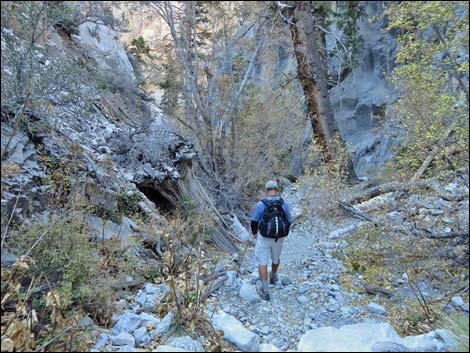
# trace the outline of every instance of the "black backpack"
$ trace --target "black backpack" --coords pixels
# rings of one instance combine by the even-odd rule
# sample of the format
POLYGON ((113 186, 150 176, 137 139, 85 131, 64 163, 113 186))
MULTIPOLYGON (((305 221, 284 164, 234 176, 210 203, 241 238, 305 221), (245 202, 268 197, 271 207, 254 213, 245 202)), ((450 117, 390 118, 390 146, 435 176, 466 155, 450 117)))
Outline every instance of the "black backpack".
POLYGON ((287 236, 288 229, 287 228, 288 223, 286 214, 282 206, 285 201, 281 198, 273 200, 264 199, 260 201, 267 207, 260 221, 259 227, 261 235, 265 237, 278 239, 278 238, 287 236))

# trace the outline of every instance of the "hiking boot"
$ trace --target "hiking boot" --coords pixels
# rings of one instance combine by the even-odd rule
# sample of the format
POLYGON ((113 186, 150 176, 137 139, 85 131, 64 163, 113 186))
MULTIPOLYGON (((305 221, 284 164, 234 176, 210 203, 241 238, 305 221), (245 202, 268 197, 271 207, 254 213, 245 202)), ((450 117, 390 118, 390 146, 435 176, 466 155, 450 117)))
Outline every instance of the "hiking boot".
POLYGON ((275 285, 277 283, 278 279, 277 273, 275 272, 271 272, 270 275, 269 283, 273 285, 275 285))
POLYGON ((262 286, 257 286, 256 289, 259 296, 264 300, 269 301, 270 299, 270 297, 269 292, 264 290, 262 286))

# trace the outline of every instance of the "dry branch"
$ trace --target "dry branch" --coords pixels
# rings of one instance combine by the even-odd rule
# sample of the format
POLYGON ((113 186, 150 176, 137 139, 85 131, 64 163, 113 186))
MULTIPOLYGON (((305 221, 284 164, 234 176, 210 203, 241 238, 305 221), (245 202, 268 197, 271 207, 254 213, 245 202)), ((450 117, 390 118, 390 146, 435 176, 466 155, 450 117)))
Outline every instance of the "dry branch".
POLYGON ((445 133, 442 137, 438 144, 434 147, 428 156, 413 176, 410 181, 417 181, 423 174, 429 166, 437 154, 442 148, 442 146, 451 133, 454 131, 456 124, 454 123, 447 129, 445 133))
POLYGON ((468 230, 463 232, 447 232, 435 233, 425 228, 421 227, 417 229, 424 231, 424 236, 431 239, 447 239, 460 237, 464 238, 469 236, 469 232, 468 230))

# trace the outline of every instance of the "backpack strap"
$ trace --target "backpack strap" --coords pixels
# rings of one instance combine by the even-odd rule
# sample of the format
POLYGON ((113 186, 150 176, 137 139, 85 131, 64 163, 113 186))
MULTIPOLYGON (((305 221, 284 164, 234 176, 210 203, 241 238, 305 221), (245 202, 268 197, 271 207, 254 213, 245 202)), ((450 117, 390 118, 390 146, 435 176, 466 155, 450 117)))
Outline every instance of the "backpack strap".
POLYGON ((277 200, 269 200, 266 198, 261 200, 262 204, 263 203, 267 208, 271 202, 275 202, 280 201, 280 205, 281 207, 284 203, 284 201, 282 197, 281 197, 277 200))

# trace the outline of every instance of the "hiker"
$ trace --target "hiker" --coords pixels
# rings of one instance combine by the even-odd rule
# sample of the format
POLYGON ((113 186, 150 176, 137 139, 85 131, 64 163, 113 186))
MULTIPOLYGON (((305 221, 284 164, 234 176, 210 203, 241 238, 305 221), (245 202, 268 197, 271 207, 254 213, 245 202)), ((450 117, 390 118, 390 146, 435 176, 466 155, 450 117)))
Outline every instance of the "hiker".
POLYGON ((267 197, 257 203, 251 218, 251 229, 253 234, 256 239, 255 252, 255 257, 259 267, 259 274, 262 285, 257 287, 257 291, 261 298, 268 301, 270 300, 268 280, 268 272, 267 268, 270 256, 272 263, 272 270, 269 277, 269 283, 275 285, 278 279, 277 271, 279 267, 281 250, 286 236, 288 235, 290 226, 292 222, 292 218, 288 204, 278 194, 278 186, 275 181, 271 180, 265 184, 266 193, 267 197), (260 236, 257 235, 259 229, 260 236))

